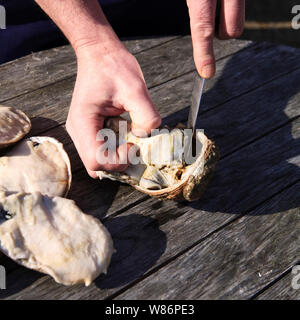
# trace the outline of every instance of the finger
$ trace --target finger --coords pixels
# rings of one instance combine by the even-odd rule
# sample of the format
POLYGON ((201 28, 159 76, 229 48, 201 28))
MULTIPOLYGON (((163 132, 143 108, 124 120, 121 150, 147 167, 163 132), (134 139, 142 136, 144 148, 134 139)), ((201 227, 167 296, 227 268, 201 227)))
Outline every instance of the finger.
POLYGON ((86 114, 82 115, 80 111, 75 111, 68 116, 67 126, 67 130, 75 145, 80 157, 84 164, 88 172, 101 170, 112 171, 122 171, 126 169, 128 165, 127 152, 130 146, 130 145, 119 146, 114 152, 105 152, 105 141, 97 139, 98 132, 102 129, 104 121, 104 117, 95 114, 89 115, 86 114), (103 152, 99 152, 100 148, 103 152))
POLYGON ((142 85, 138 90, 132 90, 132 95, 128 97, 128 101, 125 102, 126 106, 125 109, 129 112, 132 122, 132 129, 136 132, 141 131, 145 131, 148 135, 151 131, 151 129, 157 128, 161 123, 161 118, 154 105, 150 97, 147 87, 142 85))
POLYGON ((205 78, 210 78, 214 75, 215 71, 215 61, 213 49, 213 43, 215 23, 216 0, 186 0, 189 8, 191 31, 192 38, 193 44, 194 58, 197 69, 200 75, 205 78))
POLYGON ((219 32, 219 38, 222 39, 236 38, 241 36, 244 27, 245 17, 245 0, 222 0, 221 5, 220 21, 219 32))

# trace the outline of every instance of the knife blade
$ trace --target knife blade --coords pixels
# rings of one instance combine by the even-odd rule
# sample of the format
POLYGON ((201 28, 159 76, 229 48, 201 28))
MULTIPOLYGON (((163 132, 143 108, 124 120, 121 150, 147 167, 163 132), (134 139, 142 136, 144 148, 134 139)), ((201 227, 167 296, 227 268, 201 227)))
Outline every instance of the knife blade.
MULTIPOLYGON (((195 77, 193 90, 192 93, 191 103, 187 124, 187 128, 192 129, 194 135, 196 123, 200 107, 202 95, 204 90, 205 79, 203 78, 197 73, 195 77)), ((220 23, 221 1, 217 0, 216 7, 215 29, 215 34, 218 34, 219 30, 220 23)))
POLYGON ((194 85, 192 93, 191 102, 187 124, 187 128, 192 129, 194 134, 197 119, 199 111, 202 98, 202 96, 204 89, 205 79, 203 78, 197 73, 195 78, 194 85))

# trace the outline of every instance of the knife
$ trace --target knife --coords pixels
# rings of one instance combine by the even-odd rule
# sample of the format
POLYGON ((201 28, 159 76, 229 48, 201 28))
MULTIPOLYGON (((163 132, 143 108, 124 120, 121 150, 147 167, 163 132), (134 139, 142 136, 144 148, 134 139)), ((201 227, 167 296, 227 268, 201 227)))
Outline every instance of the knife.
POLYGON ((191 103, 187 124, 187 128, 192 129, 194 135, 196 123, 200 107, 202 96, 204 89, 205 79, 203 78, 197 73, 195 78, 194 85, 192 93, 191 103))
MULTIPOLYGON (((196 123, 200 107, 202 95, 204 90, 205 79, 203 78, 197 73, 195 77, 194 85, 192 93, 191 103, 187 124, 187 128, 192 129, 194 135, 196 123)), ((220 23, 220 15, 221 5, 220 0, 217 0, 216 9, 215 31, 216 34, 218 34, 220 23)))
POLYGON ((193 89, 192 93, 191 102, 187 124, 187 129, 192 129, 192 133, 190 137, 187 137, 188 140, 185 151, 185 159, 186 163, 190 164, 192 163, 192 159, 191 157, 193 153, 193 137, 195 133, 196 128, 196 123, 200 107, 202 95, 204 90, 205 79, 201 77, 197 72, 196 75, 193 89))

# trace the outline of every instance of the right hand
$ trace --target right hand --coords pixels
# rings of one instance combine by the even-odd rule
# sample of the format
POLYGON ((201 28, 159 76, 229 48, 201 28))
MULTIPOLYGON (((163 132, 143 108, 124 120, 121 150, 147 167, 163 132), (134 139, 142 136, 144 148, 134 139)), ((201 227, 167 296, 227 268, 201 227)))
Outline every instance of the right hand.
POLYGON ((96 178, 96 171, 100 170, 115 171, 124 171, 129 164, 120 164, 119 160, 127 156, 128 144, 119 146, 115 155, 117 160, 115 164, 107 163, 101 164, 97 161, 96 156, 97 149, 104 143, 100 141, 96 141, 96 136, 99 130, 103 128, 104 118, 112 116, 117 116, 128 110, 132 121, 132 128, 138 130, 142 130, 150 133, 151 129, 158 127, 161 123, 161 119, 149 95, 141 69, 136 59, 123 47, 117 49, 109 52, 105 52, 102 45, 93 44, 77 49, 78 69, 76 82, 67 120, 66 127, 88 172, 91 177, 96 178))
MULTIPOLYGON (((199 74, 205 78, 211 78, 215 73, 216 68, 213 47, 213 40, 215 32, 216 6, 217 0, 187 0, 187 3, 189 10, 191 31, 195 64, 199 74)), ((242 33, 245 19, 245 0, 221 0, 220 24, 217 34, 220 39, 238 38, 242 33)))

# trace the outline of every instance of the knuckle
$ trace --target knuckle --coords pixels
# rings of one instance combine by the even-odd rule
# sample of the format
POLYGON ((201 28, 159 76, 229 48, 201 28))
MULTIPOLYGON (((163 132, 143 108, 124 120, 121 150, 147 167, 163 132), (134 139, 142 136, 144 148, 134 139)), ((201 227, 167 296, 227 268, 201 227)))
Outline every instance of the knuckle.
POLYGON ((211 40, 214 36, 214 29, 213 25, 209 22, 202 21, 200 22, 194 23, 191 28, 192 32, 197 34, 198 37, 203 40, 211 40))

